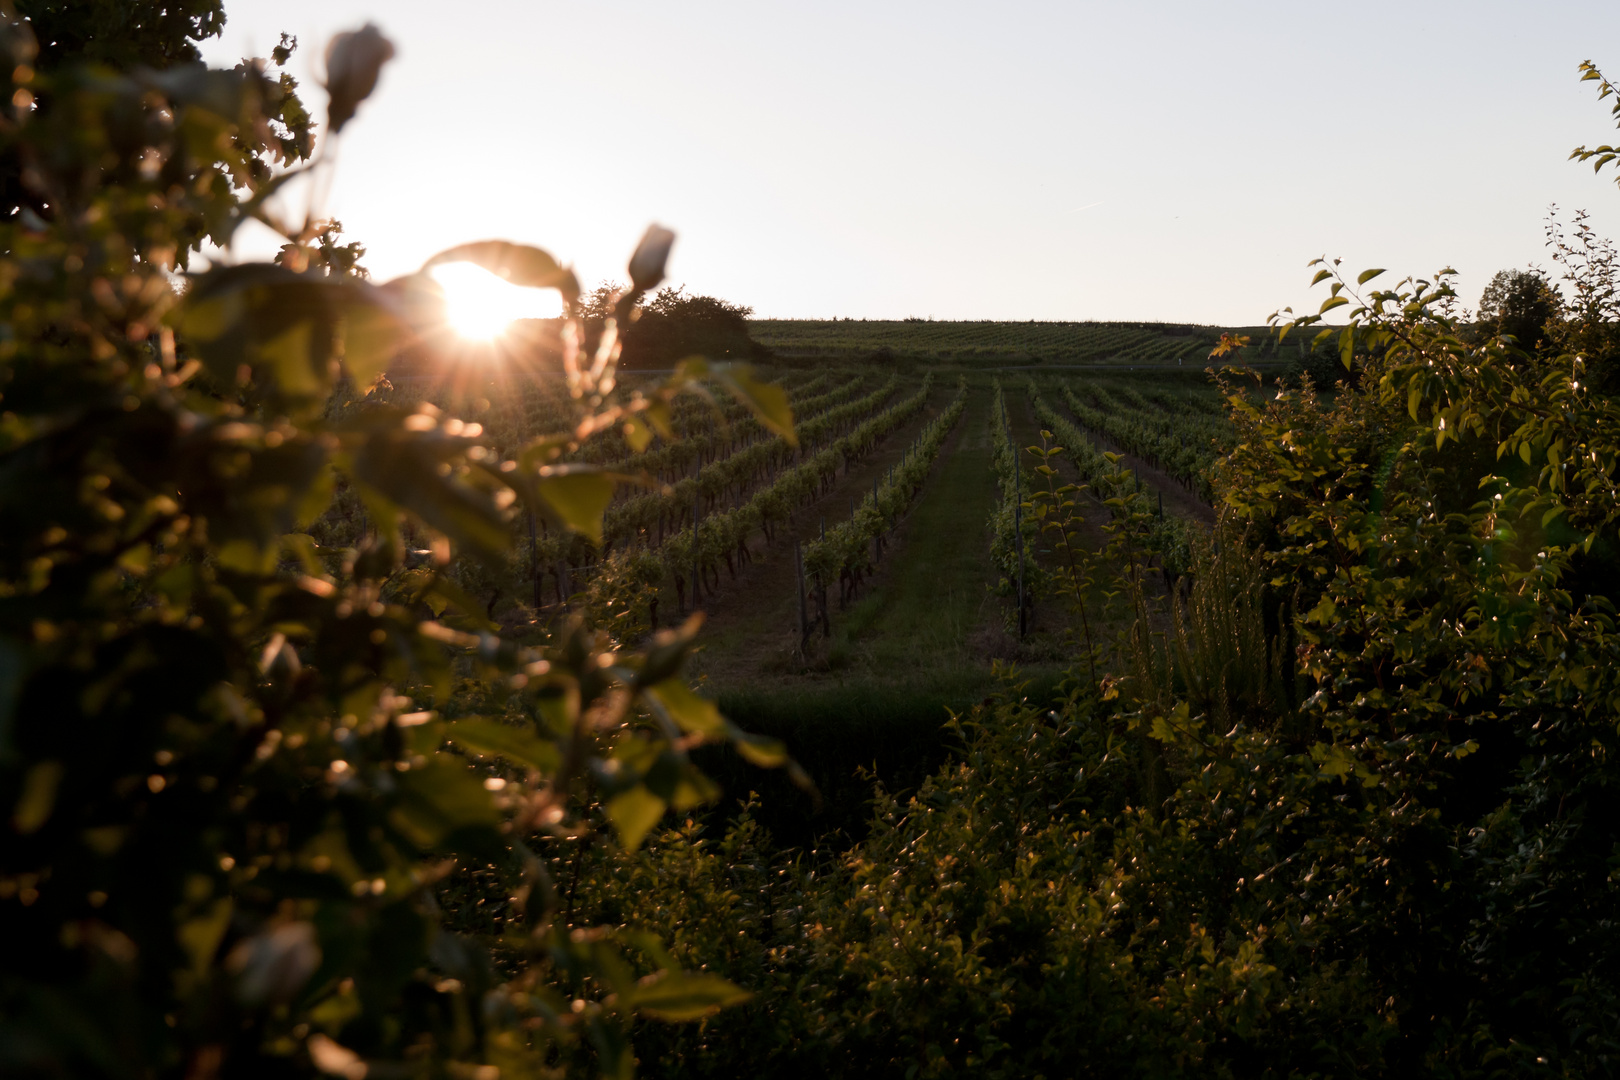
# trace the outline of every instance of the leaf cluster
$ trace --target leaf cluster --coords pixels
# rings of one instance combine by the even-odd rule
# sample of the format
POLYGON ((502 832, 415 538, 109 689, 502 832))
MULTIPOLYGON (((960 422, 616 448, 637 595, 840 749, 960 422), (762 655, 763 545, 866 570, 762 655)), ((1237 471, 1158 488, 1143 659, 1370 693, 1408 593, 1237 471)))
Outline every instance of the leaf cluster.
MULTIPOLYGON (((678 1020, 739 999, 722 978, 679 971, 653 939, 563 926, 543 851, 561 838, 601 834, 601 844, 634 849, 668 807, 688 811, 716 792, 689 757, 699 744, 728 741, 757 763, 784 763, 779 745, 742 734, 679 678, 697 623, 630 649, 575 620, 537 641, 503 640, 460 586, 455 566, 509 553, 521 514, 594 538, 621 476, 566 457, 603 430, 638 423, 671 439, 672 402, 703 378, 723 386, 773 430, 794 437, 784 395, 741 368, 691 359, 670 379, 615 397, 618 345, 611 321, 593 350, 580 350, 576 311, 563 359, 569 426, 514 446, 494 442, 480 424, 423 403, 406 408, 366 394, 402 349, 451 350, 430 268, 455 259, 577 299, 572 273, 541 249, 495 240, 456 247, 399 281, 374 285, 327 220, 281 221, 267 198, 330 162, 314 153, 306 110, 256 63, 225 71, 185 64, 124 74, 84 62, 37 69, 31 27, 1 10, 9 83, 0 141, 35 200, 0 230, 0 712, 0 908, 17 944, 0 959, 0 1071, 13 1076, 274 1073, 545 1075, 566 1047, 583 1043, 604 1072, 627 1073, 626 1030, 637 1014, 678 1020), (516 874, 498 935, 457 931, 442 906, 456 875, 493 864, 516 874), (175 279, 204 240, 224 246, 249 217, 279 229, 287 243, 277 263, 227 263, 175 279), (355 512, 348 532, 314 527, 334 511, 355 512)), ((653 229, 630 262, 639 288, 619 301, 626 312, 660 276, 673 234, 653 229)))

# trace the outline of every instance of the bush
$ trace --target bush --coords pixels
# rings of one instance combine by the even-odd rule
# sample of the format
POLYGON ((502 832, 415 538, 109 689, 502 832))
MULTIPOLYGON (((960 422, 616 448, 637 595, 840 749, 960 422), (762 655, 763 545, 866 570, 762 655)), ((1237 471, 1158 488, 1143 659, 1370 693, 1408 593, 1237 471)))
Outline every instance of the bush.
MULTIPOLYGON (((535 849, 578 832, 583 807, 631 849, 669 807, 688 811, 713 793, 687 752, 708 741, 735 741, 758 763, 781 763, 778 744, 742 737, 678 678, 693 632, 667 633, 635 652, 576 622, 528 645, 500 639, 456 580, 469 559, 500 567, 521 513, 596 535, 615 481, 590 467, 552 468, 571 437, 506 447, 432 406, 398 409, 362 392, 405 347, 449 348, 426 271, 439 261, 474 261, 523 285, 559 289, 577 321, 578 283, 543 250, 498 242, 463 245, 385 287, 367 282, 330 221, 279 222, 264 200, 324 164, 291 82, 250 63, 226 72, 191 63, 124 73, 67 59, 41 70, 30 25, 0 6, 4 154, 31 195, 0 236, 0 804, 0 912, 10 936, 0 960, 0 1071, 9 1077, 215 1075, 543 1075, 570 1053, 611 1075, 627 1074, 626 1033, 633 1017, 696 1018, 740 996, 723 978, 679 969, 651 937, 558 931, 558 893, 535 849), (226 265, 170 282, 203 241, 224 245, 249 217, 283 231, 278 262, 226 265), (495 866, 515 877, 499 900, 498 939, 481 938, 452 902, 466 878, 495 866), (406 535, 430 557, 407 561, 406 535)), ((780 397, 730 369, 693 365, 619 406, 588 407, 612 390, 616 352, 587 368, 565 352, 578 436, 637 416, 662 430, 678 388, 707 371, 792 438, 780 397)), ((353 116, 392 48, 370 27, 337 37, 328 55, 331 133, 353 116)), ((634 281, 656 285, 671 234, 652 231, 631 262, 634 281)), ((153 15, 154 4, 76 8, 93 33, 114 16, 153 15)))
POLYGON ((764 358, 769 353, 750 339, 749 323, 752 309, 709 296, 689 295, 683 289, 661 288, 640 310, 639 316, 625 332, 624 356, 627 367, 669 367, 688 356, 699 355, 720 359, 745 360, 764 358))
POLYGON ((1572 357, 1534 361, 1494 340, 1467 345, 1446 277, 1370 292, 1351 313, 1351 357, 1360 382, 1326 403, 1307 390, 1271 391, 1257 404, 1233 387, 1241 438, 1217 480, 1229 517, 1165 635, 1136 637, 1134 660, 1103 696, 1036 704, 1017 686, 954 725, 961 751, 904 799, 879 791, 866 837, 844 848, 777 849, 750 804, 722 835, 693 820, 633 858, 579 852, 553 872, 574 881, 572 916, 581 927, 648 918, 684 965, 727 972, 755 998, 694 1028, 638 1030, 635 1045, 652 1072, 670 1076, 1212 1075, 1607 1075, 1620 1049, 1607 1020, 1620 1010, 1616 806, 1619 681, 1611 583, 1592 554, 1612 542, 1620 505, 1606 481, 1620 459, 1620 407, 1582 387, 1572 357))

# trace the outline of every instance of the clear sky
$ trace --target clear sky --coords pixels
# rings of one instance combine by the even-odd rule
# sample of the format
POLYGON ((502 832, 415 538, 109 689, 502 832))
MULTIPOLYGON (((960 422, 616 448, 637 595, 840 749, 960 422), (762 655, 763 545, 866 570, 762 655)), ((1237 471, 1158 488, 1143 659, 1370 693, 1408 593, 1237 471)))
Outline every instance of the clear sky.
POLYGON ((1576 144, 1620 140, 1592 85, 1577 82, 1576 64, 1590 58, 1620 80, 1620 2, 1316 2, 820 3, 495 0, 227 0, 228 28, 206 51, 214 63, 267 53, 283 30, 298 35, 307 101, 325 107, 313 77, 330 34, 374 20, 399 48, 376 95, 344 133, 330 208, 368 249, 378 279, 413 269, 438 248, 497 236, 541 245, 575 266, 586 284, 615 275, 650 220, 678 230, 671 278, 776 317, 1148 319, 1252 325, 1283 304, 1314 306, 1305 264, 1317 254, 1424 275, 1450 263, 1471 305, 1495 270, 1548 261, 1541 232, 1547 204, 1590 209, 1600 232, 1620 237, 1620 189, 1565 157, 1576 144))

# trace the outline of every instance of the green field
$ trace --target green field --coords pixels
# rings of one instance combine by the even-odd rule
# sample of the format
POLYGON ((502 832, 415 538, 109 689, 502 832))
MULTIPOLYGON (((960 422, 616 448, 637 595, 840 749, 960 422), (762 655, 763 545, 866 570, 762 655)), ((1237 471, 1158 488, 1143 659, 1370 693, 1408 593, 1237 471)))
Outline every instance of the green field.
POLYGON ((749 326, 753 339, 783 361, 830 360, 849 362, 908 360, 991 366, 1039 364, 1203 367, 1223 333, 1249 335, 1252 344, 1233 358, 1248 362, 1271 363, 1300 357, 1309 337, 1290 340, 1280 350, 1265 327, 1223 327, 1155 322, 941 321, 918 319, 890 320, 788 320, 754 319, 749 326))
POLYGON ((863 360, 886 353, 895 357, 974 362, 1021 363, 1045 361, 1067 363, 1133 362, 1152 363, 1203 360, 1222 332, 1212 327, 1152 323, 942 321, 909 319, 905 320, 754 320, 751 324, 752 337, 782 357, 863 360))

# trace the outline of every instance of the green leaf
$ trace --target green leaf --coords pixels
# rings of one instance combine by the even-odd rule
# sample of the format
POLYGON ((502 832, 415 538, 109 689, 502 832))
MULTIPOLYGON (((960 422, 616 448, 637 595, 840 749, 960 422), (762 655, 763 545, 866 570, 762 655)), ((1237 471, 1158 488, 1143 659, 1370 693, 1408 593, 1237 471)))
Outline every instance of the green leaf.
POLYGON ((1332 277, 1332 271, 1328 269, 1320 269, 1314 276, 1310 284, 1313 286, 1332 277))
POLYGON ((1324 314, 1329 311, 1338 307, 1346 305, 1350 303, 1349 298, 1342 296, 1333 296, 1323 302, 1319 310, 1318 314, 1324 314))
POLYGON ((645 450, 652 440, 653 433, 647 421, 641 417, 632 415, 625 420, 622 426, 624 437, 632 452, 638 454, 645 450))
POLYGON ((446 734, 448 739, 464 749, 480 755, 499 756, 515 764, 543 772, 553 772, 560 766, 560 757, 555 745, 540 739, 530 729, 488 718, 475 717, 452 722, 446 734))
POLYGON ((562 292, 567 302, 571 304, 579 297, 579 285, 572 270, 562 266, 548 253, 538 248, 497 239, 459 245, 436 254, 423 265, 423 271, 446 263, 467 262, 477 265, 516 285, 535 288, 555 288, 562 292))
POLYGON ((23 780, 21 794, 14 809, 13 826, 17 832, 26 835, 37 831, 49 818, 53 810, 58 786, 64 772, 61 761, 48 760, 35 763, 28 771, 23 780))
POLYGON ((243 574, 254 575, 267 574, 273 570, 278 555, 276 547, 261 547, 244 538, 228 540, 217 548, 216 559, 220 567, 243 574))
POLYGON ((482 779, 461 758, 441 752, 434 755, 425 766, 412 768, 394 776, 400 799, 388 818, 393 827, 422 850, 437 848, 461 830, 486 828, 492 830, 499 825, 500 815, 491 795, 483 786, 482 779))
POLYGON ((788 764, 790 760, 785 745, 778 739, 749 733, 733 728, 731 733, 733 742, 739 754, 754 765, 764 768, 777 768, 788 764))
POLYGON ((474 599, 454 580, 443 574, 434 574, 431 583, 420 595, 434 611, 435 617, 441 617, 447 608, 452 607, 471 624, 482 630, 494 631, 497 625, 486 617, 486 608, 474 599))
POLYGON ((791 407, 786 391, 778 385, 760 381, 754 377, 751 369, 746 366, 725 366, 715 370, 715 377, 730 390, 735 397, 749 408, 763 426, 779 435, 791 446, 798 446, 791 407))
POLYGON ((601 544, 603 516, 613 497, 616 475, 593 470, 564 467, 545 467, 535 485, 537 493, 546 505, 565 526, 584 535, 597 545, 601 544))
POLYGON ((1348 325, 1339 333, 1339 348, 1341 364, 1348 370, 1352 367, 1354 352, 1354 325, 1348 325))
POLYGON ((666 679, 646 688, 645 692, 683 732, 711 737, 717 737, 725 733, 726 723, 713 702, 696 694, 679 677, 666 679))
POLYGON ((661 631, 654 637, 651 647, 646 651, 644 659, 634 678, 635 687, 640 688, 664 682, 676 673, 694 644, 697 634, 704 620, 703 612, 693 612, 680 628, 661 631))
POLYGON ((752 998, 751 994, 719 976, 681 971, 662 971, 644 980, 624 997, 625 1006, 657 1019, 673 1022, 696 1020, 727 1007, 742 1003, 752 998))
POLYGON ((1357 285, 1363 285, 1387 271, 1383 268, 1365 270, 1357 277, 1357 285))
POLYGON ((673 440, 675 436, 672 414, 668 402, 659 397, 648 401, 642 413, 649 425, 661 436, 667 440, 673 440))
POLYGON ((635 850, 647 834, 662 816, 666 808, 667 803, 643 786, 638 785, 608 799, 604 808, 620 839, 622 845, 628 850, 635 850))
POLYGON ((756 379, 747 364, 712 364, 699 355, 681 360, 670 382, 678 385, 707 376, 716 379, 753 412, 762 425, 781 436, 791 445, 797 445, 791 408, 786 392, 779 386, 756 379))
POLYGON ((234 385, 244 364, 256 378, 273 375, 276 389, 282 394, 305 399, 306 404, 322 399, 330 385, 329 361, 337 342, 337 314, 333 300, 344 286, 293 273, 282 267, 266 264, 248 264, 212 270, 189 278, 190 288, 171 320, 185 343, 190 346, 221 383, 234 385))
POLYGON ((454 470, 442 468, 464 453, 468 440, 435 430, 413 431, 404 426, 413 418, 378 412, 382 418, 353 456, 351 476, 358 481, 369 512, 385 520, 400 507, 410 511, 431 527, 451 538, 458 545, 469 544, 491 554, 503 553, 514 541, 505 515, 489 491, 476 489, 459 480, 454 470))
POLYGON ((357 389, 363 393, 388 366, 411 339, 412 331, 407 321, 381 301, 381 294, 372 286, 348 286, 341 296, 343 361, 357 389))
POLYGON ((200 977, 204 975, 211 964, 230 921, 233 905, 230 897, 221 897, 209 906, 203 914, 179 925, 176 931, 176 938, 190 961, 192 972, 200 977))

